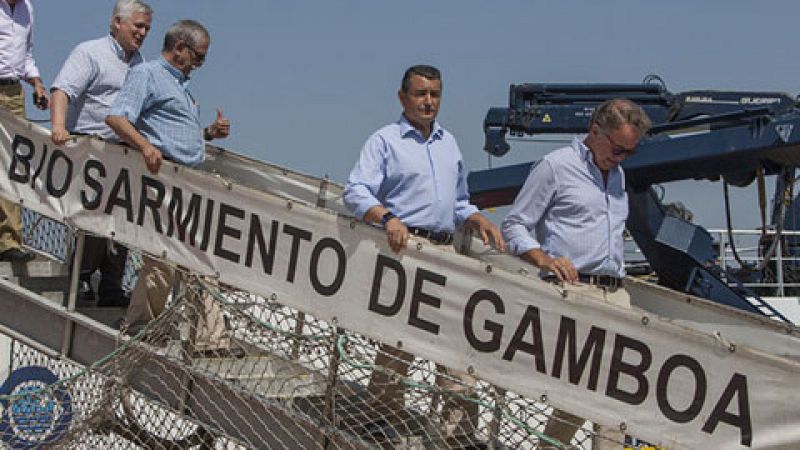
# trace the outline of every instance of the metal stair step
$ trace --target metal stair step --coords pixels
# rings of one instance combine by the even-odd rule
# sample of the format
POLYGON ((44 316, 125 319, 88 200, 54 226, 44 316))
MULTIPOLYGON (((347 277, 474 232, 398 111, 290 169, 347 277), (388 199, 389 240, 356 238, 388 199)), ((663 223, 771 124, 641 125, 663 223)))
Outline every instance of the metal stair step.
POLYGON ((0 277, 8 278, 15 277, 63 277, 68 279, 69 273, 69 269, 68 265, 52 260, 41 257, 28 262, 12 262, 4 261, 0 262, 0 277))
POLYGON ((78 306, 75 311, 89 317, 110 327, 115 328, 119 325, 120 320, 125 317, 126 308, 120 307, 104 307, 88 306, 84 307, 78 306))
POLYGON ((54 302, 61 304, 65 301, 69 287, 69 267, 61 262, 38 256, 34 260, 27 262, 12 262, 4 261, 0 262, 0 277, 38 294, 54 302))
POLYGON ((69 281, 66 277, 0 277, 18 285, 23 288, 36 293, 47 299, 59 304, 64 304, 67 296, 69 281))
POLYGON ((277 357, 260 355, 262 356, 248 356, 241 358, 211 358, 195 361, 196 366, 218 374, 232 383, 249 392, 272 398, 292 398, 324 395, 327 384, 327 380, 320 372, 311 370, 295 362, 284 360, 277 357))

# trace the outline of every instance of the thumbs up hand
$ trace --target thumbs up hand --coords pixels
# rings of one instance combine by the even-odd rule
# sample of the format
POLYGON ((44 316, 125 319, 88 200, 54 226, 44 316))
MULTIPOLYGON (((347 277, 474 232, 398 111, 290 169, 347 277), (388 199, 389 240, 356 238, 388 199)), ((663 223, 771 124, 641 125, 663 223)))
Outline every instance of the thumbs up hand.
POLYGON ((217 108, 217 115, 216 119, 212 124, 207 127, 205 131, 205 135, 206 139, 211 138, 211 139, 224 138, 228 136, 230 132, 230 121, 224 116, 221 108, 217 108))

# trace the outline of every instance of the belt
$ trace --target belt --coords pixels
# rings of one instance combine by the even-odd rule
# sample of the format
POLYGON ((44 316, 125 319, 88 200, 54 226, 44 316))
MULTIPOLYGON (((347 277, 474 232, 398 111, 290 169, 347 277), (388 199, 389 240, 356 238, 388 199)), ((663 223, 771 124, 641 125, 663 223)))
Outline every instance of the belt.
POLYGON ((0 85, 14 85, 19 84, 19 80, 14 78, 0 78, 0 85))
MULTIPOLYGON (((578 278, 580 282, 596 286, 614 289, 623 287, 624 283, 623 279, 611 276, 603 275, 599 275, 579 274, 578 278)), ((543 280, 551 282, 558 282, 558 278, 553 275, 543 276, 543 280)))
POLYGON ((413 235, 418 236, 425 238, 429 240, 433 243, 439 245, 445 245, 449 244, 453 242, 453 234, 445 231, 434 231, 422 228, 414 227, 407 227, 408 231, 413 235))

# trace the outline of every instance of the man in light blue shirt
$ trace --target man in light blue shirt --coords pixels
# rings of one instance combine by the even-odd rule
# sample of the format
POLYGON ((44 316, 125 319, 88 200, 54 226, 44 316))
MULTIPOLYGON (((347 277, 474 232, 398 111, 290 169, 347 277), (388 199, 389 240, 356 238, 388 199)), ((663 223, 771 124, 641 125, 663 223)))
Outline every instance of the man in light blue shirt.
MULTIPOLYGON (((106 122, 121 139, 143 155, 146 166, 151 173, 157 174, 165 157, 183 165, 196 166, 204 159, 205 140, 228 137, 231 125, 218 108, 217 119, 204 130, 200 125, 197 104, 188 89, 189 74, 204 63, 211 41, 207 29, 194 20, 182 20, 172 24, 165 36, 160 59, 141 64, 130 70, 123 86, 113 105, 106 122)), ((169 293, 176 279, 175 269, 163 261, 147 256, 133 291, 125 322, 132 329, 137 329, 163 313, 169 293)), ((229 348, 230 342, 226 334, 223 314, 218 304, 207 293, 203 296, 195 336, 194 349, 202 351, 216 351, 229 348)))
POLYGON ((603 104, 593 113, 588 134, 582 140, 577 138, 568 146, 551 152, 534 166, 502 225, 503 235, 507 239, 510 251, 542 269, 542 275, 554 275, 559 281, 573 283, 578 282, 582 275, 620 278, 624 277, 623 258, 623 234, 628 211, 624 174, 619 164, 634 151, 641 137, 648 131, 650 124, 649 118, 639 106, 626 100, 614 100, 603 104))
MULTIPOLYGON (((404 113, 399 120, 382 128, 369 137, 348 179, 344 194, 345 204, 355 216, 368 222, 380 224, 386 231, 389 246, 395 253, 404 250, 411 234, 426 238, 434 244, 450 244, 455 227, 462 224, 478 232, 485 245, 492 241, 498 249, 504 250, 505 246, 499 229, 469 203, 465 169, 460 151, 454 137, 436 122, 442 91, 441 75, 437 68, 422 65, 411 67, 405 72, 398 95, 404 113)), ((447 399, 442 410, 442 433, 447 439, 447 446, 455 448, 469 448, 473 446, 478 423, 478 408, 476 403, 454 396, 447 399)), ((388 417, 404 409, 404 388, 384 371, 374 370, 367 388, 377 403, 377 408, 386 408, 388 417)), ((413 355, 383 344, 374 364, 406 377, 413 355)), ((437 366, 437 370, 448 375, 437 377, 437 384, 453 392, 468 395, 475 380, 467 374, 437 366)), ((384 429, 390 423, 370 424, 384 429)), ((383 430, 385 434, 393 434, 393 430, 383 430)))
MULTIPOLYGON (((112 14, 109 35, 79 44, 67 58, 51 88, 51 139, 56 146, 64 146, 72 133, 95 135, 107 140, 118 141, 116 134, 106 125, 105 119, 129 69, 144 62, 139 50, 149 31, 152 19, 152 8, 141 0, 117 0, 112 14)), ((122 283, 127 255, 127 248, 113 243, 110 239, 94 236, 86 236, 81 261, 80 278, 87 287, 94 272, 99 270, 101 275, 97 296, 99 306, 127 306, 128 300, 124 294, 122 283)), ((89 286, 82 294, 94 297, 89 286)))
MULTIPOLYGON (((575 291, 592 290, 607 301, 623 307, 630 307, 630 298, 622 286, 623 268, 623 234, 628 213, 628 202, 623 171, 619 164, 634 151, 640 139, 650 128, 650 120, 641 107, 627 100, 617 99, 605 102, 595 110, 590 121, 589 132, 583 139, 575 138, 570 145, 549 153, 533 167, 511 210, 502 223, 502 230, 510 252, 539 267, 544 278, 566 284, 565 289, 575 291)), ((568 445, 575 433, 586 420, 560 410, 555 410, 543 433, 568 445)), ((596 425, 597 435, 612 439, 594 439, 592 448, 602 449, 619 448, 624 436, 618 429, 596 425)))
POLYGON ((190 73, 204 63, 210 40, 207 30, 196 22, 187 20, 175 23, 167 33, 160 58, 139 65, 130 70, 123 86, 114 102, 106 122, 121 139, 142 153, 147 167, 153 174, 157 174, 164 157, 181 164, 194 167, 200 164, 204 157, 205 140, 228 137, 230 126, 229 120, 222 116, 221 110, 217 109, 217 120, 203 130, 200 122, 197 102, 189 90, 190 73))
POLYGON ((497 227, 479 213, 476 207, 470 204, 463 160, 455 138, 435 121, 439 108, 441 92, 441 80, 438 70, 429 66, 414 66, 408 70, 398 95, 404 112, 399 120, 380 129, 367 139, 359 159, 350 174, 344 193, 344 203, 357 218, 374 223, 378 223, 386 229, 388 242, 393 251, 398 252, 404 248, 410 234, 416 234, 439 243, 449 243, 457 225, 463 224, 479 233, 485 245, 492 239, 502 251, 504 243, 497 227))

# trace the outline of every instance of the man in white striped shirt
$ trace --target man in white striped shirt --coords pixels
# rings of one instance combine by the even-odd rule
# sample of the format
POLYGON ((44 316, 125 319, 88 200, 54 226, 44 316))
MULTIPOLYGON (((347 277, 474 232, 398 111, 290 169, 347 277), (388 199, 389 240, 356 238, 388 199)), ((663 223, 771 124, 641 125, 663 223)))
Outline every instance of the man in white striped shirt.
MULTIPOLYGON (((129 69, 145 61, 139 51, 151 27, 152 9, 142 0, 117 0, 112 14, 109 35, 78 44, 67 58, 51 88, 51 110, 52 142, 58 146, 64 146, 72 134, 95 135, 117 143, 120 138, 105 124, 105 119, 125 79, 129 69)), ((81 265, 81 280, 87 283, 95 271, 99 270, 101 274, 98 296, 98 306, 127 306, 122 286, 127 249, 121 246, 115 246, 109 239, 87 235, 81 265)))
POLYGON ((150 29, 152 17, 152 9, 141 0, 117 0, 110 23, 110 34, 97 39, 83 42, 76 46, 67 58, 51 88, 52 98, 51 112, 52 140, 58 146, 63 146, 69 138, 69 132, 73 133, 97 135, 109 140, 119 141, 116 135, 105 123, 105 119, 124 81, 129 69, 145 61, 139 50, 150 29))
MULTIPOLYGON (((568 291, 588 291, 610 303, 629 308, 631 299, 623 286, 623 234, 628 213, 628 198, 626 193, 624 173, 619 163, 635 152, 639 141, 650 128, 651 122, 644 110, 633 102, 623 99, 614 99, 601 104, 592 115, 587 136, 573 139, 570 145, 549 153, 533 167, 512 208, 502 223, 502 231, 510 252, 539 267, 543 278, 560 284, 568 291)), ((586 422, 583 418, 555 409, 543 432, 568 446, 576 432, 586 422)), ((618 429, 596 425, 592 448, 601 450, 619 448, 624 436, 618 429)))

